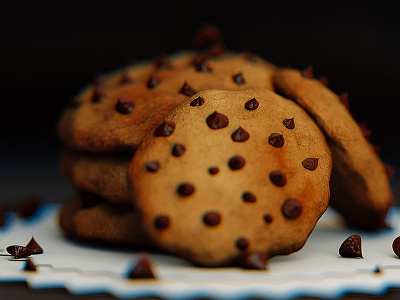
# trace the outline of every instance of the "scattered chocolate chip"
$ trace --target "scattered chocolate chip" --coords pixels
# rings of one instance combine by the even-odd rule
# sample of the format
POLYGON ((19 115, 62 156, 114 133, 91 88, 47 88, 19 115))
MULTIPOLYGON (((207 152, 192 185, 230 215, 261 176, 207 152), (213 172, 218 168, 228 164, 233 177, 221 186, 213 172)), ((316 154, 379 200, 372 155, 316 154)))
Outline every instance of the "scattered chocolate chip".
POLYGON ((128 276, 128 278, 133 279, 153 279, 155 278, 154 273, 152 270, 152 264, 148 256, 143 254, 140 254, 138 259, 135 265, 128 276))
POLYGON ((242 197, 243 201, 253 203, 257 201, 256 197, 253 193, 249 192, 244 192, 242 195, 242 197))
POLYGON ((160 166, 160 164, 158 160, 152 160, 154 161, 149 161, 151 162, 146 163, 146 167, 147 171, 151 172, 155 172, 159 170, 160 166))
POLYGON ((252 52, 246 52, 243 57, 244 57, 245 60, 249 62, 256 62, 258 58, 257 55, 252 52))
POLYGON ((165 215, 159 215, 161 216, 157 216, 154 220, 154 224, 156 228, 161 230, 169 227, 170 221, 169 217, 165 215))
POLYGON ((155 67, 157 71, 161 70, 162 69, 173 69, 173 67, 169 60, 167 56, 163 54, 164 55, 159 56, 156 60, 154 64, 155 67))
POLYGON ((240 126, 237 130, 232 133, 231 137, 233 141, 238 142, 243 142, 249 139, 250 136, 248 132, 242 128, 240 126))
POLYGON ((154 133, 155 136, 166 137, 171 135, 174 131, 175 127, 175 123, 167 121, 165 122, 164 122, 157 127, 154 133))
POLYGON ((95 103, 101 102, 105 96, 105 93, 100 90, 97 88, 96 87, 93 91, 93 92, 92 96, 91 101, 95 103))
POLYGON ((393 241, 392 248, 395 254, 400 258, 400 236, 398 237, 393 241))
POLYGON ((339 249, 339 253, 342 257, 351 258, 359 257, 362 258, 361 242, 361 238, 359 234, 354 234, 347 238, 342 244, 339 249))
POLYGON ((238 85, 242 85, 246 83, 245 79, 244 78, 242 73, 240 72, 238 73, 237 73, 233 75, 232 76, 233 81, 238 85))
POLYGON ((209 65, 204 59, 203 61, 201 61, 195 64, 195 69, 198 73, 199 72, 205 73, 212 72, 212 68, 209 65))
POLYGON ((221 113, 215 112, 213 113, 207 117, 206 121, 208 125, 211 129, 219 129, 227 127, 229 123, 229 121, 228 117, 221 113))
POLYGON ((254 252, 246 253, 240 260, 240 266, 244 269, 267 270, 267 260, 268 258, 266 253, 265 252, 257 251, 258 252, 254 252))
POLYGON ((42 248, 36 241, 32 235, 32 237, 30 241, 26 246, 31 252, 33 254, 42 254, 44 252, 42 248))
POLYGON ((178 194, 182 196, 189 196, 194 193, 195 189, 195 188, 192 184, 188 183, 182 183, 184 184, 180 184, 177 189, 178 194))
POLYGON ((233 170, 238 170, 244 167, 245 163, 245 159, 243 157, 239 156, 235 156, 231 158, 230 158, 228 162, 229 167, 233 170))
POLYGON ((339 99, 342 104, 348 109, 346 110, 350 110, 349 100, 349 96, 348 92, 343 92, 343 93, 339 95, 339 99))
POLYGON ((272 171, 269 175, 271 182, 275 185, 280 187, 285 185, 286 183, 286 176, 281 171, 277 170, 276 171, 272 171))
POLYGON ((149 89, 153 89, 158 86, 161 82, 160 80, 156 78, 154 74, 152 72, 149 77, 146 84, 149 89))
POLYGON ((294 118, 291 118, 283 120, 283 122, 282 122, 284 126, 288 129, 294 129, 295 127, 294 118))
POLYGON ((6 251, 10 254, 16 258, 25 258, 31 255, 32 254, 31 250, 23 246, 17 245, 11 245, 6 248, 6 251))
POLYGON ((32 196, 24 199, 20 202, 17 205, 16 210, 21 218, 28 218, 34 215, 38 208, 39 208, 41 200, 36 197, 32 196))
POLYGON ((303 167, 311 171, 314 171, 318 166, 318 158, 307 158, 302 161, 302 163, 303 167))
POLYGON ((131 78, 129 78, 129 76, 127 74, 123 73, 122 75, 121 73, 120 82, 119 80, 120 84, 127 84, 132 82, 131 78))
POLYGON ((281 207, 281 211, 284 217, 288 219, 294 219, 300 216, 302 212, 302 204, 298 199, 294 198, 290 198, 286 200, 285 201, 281 207))
POLYGON ((254 110, 258 108, 259 106, 259 102, 254 98, 252 98, 252 99, 246 102, 245 104, 245 108, 248 110, 254 110))
POLYGON ((249 242, 246 238, 242 237, 237 239, 235 245, 236 243, 236 247, 241 250, 245 250, 249 246, 249 242))
POLYGON ((210 167, 212 168, 208 168, 210 169, 208 170, 211 175, 214 175, 218 173, 219 172, 219 168, 217 167, 210 167))
POLYGON ((329 80, 327 76, 320 76, 316 79, 322 84, 326 87, 328 88, 329 86, 329 80))
POLYGON ((191 97, 197 93, 187 82, 188 81, 185 81, 182 87, 179 92, 181 94, 185 95, 189 97, 191 97))
POLYGON ((116 103, 115 108, 119 113, 124 114, 129 114, 134 110, 135 106, 135 104, 132 99, 128 98, 119 98, 116 103))
POLYGON ((275 147, 279 148, 283 146, 285 142, 284 138, 282 134, 274 133, 273 133, 269 136, 268 140, 269 144, 275 147))
POLYGON ((200 97, 198 97, 190 102, 190 106, 202 106, 205 102, 204 98, 203 98, 199 96, 200 97))
POLYGON ((174 144, 172 151, 172 155, 176 156, 177 157, 181 156, 185 153, 186 147, 184 145, 180 144, 174 144))
POLYGON ((32 260, 28 258, 25 265, 24 270, 25 271, 36 271, 36 267, 32 260))
POLYGON ((303 77, 312 79, 315 78, 314 73, 313 67, 310 64, 308 67, 301 72, 303 76, 303 77))
POLYGON ((270 223, 274 220, 273 219, 272 215, 268 214, 264 214, 263 217, 264 221, 269 224, 270 223))
POLYGON ((209 226, 215 226, 219 224, 221 220, 221 217, 219 213, 215 212, 209 212, 205 214, 204 213, 203 219, 204 223, 209 226))

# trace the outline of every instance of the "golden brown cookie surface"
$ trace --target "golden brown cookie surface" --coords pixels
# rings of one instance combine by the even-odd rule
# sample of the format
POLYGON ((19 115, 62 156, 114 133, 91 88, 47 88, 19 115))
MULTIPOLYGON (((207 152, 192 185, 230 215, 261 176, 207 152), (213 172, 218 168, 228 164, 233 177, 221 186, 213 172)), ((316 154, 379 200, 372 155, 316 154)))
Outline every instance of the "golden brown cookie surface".
POLYGON ((286 97, 294 100, 312 115, 325 135, 332 151, 333 166, 331 182, 331 205, 343 215, 349 224, 366 229, 373 229, 385 227, 385 218, 393 198, 384 165, 369 142, 365 139, 360 128, 348 111, 345 105, 340 102, 339 97, 315 79, 304 78, 298 70, 282 70, 274 75, 274 84, 278 92, 286 97))
POLYGON ((140 213, 143 226, 149 236, 161 249, 204 266, 215 266, 235 264, 241 256, 256 251, 266 252, 270 256, 290 253, 301 248, 328 204, 331 166, 331 154, 323 135, 312 119, 298 105, 267 90, 226 91, 210 90, 199 93, 186 101, 165 118, 161 124, 147 136, 136 152, 128 171, 129 182, 135 203, 140 213))

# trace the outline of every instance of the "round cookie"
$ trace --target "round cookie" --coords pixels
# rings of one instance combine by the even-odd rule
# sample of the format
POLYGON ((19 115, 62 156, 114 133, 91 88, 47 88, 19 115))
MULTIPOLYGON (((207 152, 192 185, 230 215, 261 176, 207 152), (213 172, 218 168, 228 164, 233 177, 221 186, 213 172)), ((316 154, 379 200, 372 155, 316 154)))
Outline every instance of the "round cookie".
POLYGON ((130 204, 127 182, 127 172, 128 166, 133 154, 106 154, 77 152, 68 150, 64 150, 60 158, 60 167, 61 171, 69 180, 76 189, 94 193, 102 197, 108 201, 118 204, 130 204))
POLYGON ((196 52, 183 52, 169 57, 161 57, 154 62, 144 62, 118 71, 113 74, 97 79, 94 84, 87 87, 74 99, 62 115, 58 125, 59 137, 66 146, 72 149, 93 152, 102 152, 123 151, 135 149, 141 141, 145 134, 155 127, 162 118, 177 106, 198 91, 215 88, 238 90, 253 88, 273 89, 272 77, 275 67, 269 63, 255 56, 241 53, 227 53, 213 57, 209 55, 203 56, 196 52))
POLYGON ((238 264, 243 256, 261 251, 270 256, 289 253, 299 250, 304 244, 316 223, 328 206, 331 165, 331 153, 323 135, 316 124, 300 106, 268 90, 253 90, 235 91, 209 90, 198 93, 171 112, 157 127, 148 134, 135 153, 128 170, 128 182, 134 203, 140 214, 142 226, 151 240, 166 252, 183 257, 200 266, 218 266, 238 264))
POLYGON ((361 129, 355 121, 344 104, 340 101, 338 96, 315 79, 302 76, 300 71, 288 69, 277 72, 274 77, 274 84, 277 91, 286 97, 294 100, 306 110, 315 120, 326 136, 332 152, 333 168, 330 186, 331 190, 330 205, 342 214, 350 225, 369 230, 386 227, 385 219, 388 211, 392 204, 393 198, 387 174, 384 165, 370 143, 364 136, 361 129))

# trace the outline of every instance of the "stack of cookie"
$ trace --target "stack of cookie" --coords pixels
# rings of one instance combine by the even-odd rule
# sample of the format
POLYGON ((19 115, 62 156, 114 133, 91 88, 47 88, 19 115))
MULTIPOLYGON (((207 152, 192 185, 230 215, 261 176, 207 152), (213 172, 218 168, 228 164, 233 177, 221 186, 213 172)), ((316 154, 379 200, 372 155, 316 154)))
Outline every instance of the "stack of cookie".
POLYGON ((150 246, 185 259, 202 266, 240 265, 251 268, 265 268, 266 259, 275 255, 288 254, 300 249, 330 202, 352 225, 368 229, 383 228, 392 197, 384 166, 339 97, 317 80, 305 76, 297 70, 280 69, 253 54, 227 52, 218 38, 203 33, 202 51, 180 53, 127 67, 107 76, 98 78, 72 101, 60 120, 59 135, 65 146, 60 168, 77 190, 77 195, 66 201, 60 212, 60 224, 68 236, 84 240, 98 241, 116 245, 150 246))

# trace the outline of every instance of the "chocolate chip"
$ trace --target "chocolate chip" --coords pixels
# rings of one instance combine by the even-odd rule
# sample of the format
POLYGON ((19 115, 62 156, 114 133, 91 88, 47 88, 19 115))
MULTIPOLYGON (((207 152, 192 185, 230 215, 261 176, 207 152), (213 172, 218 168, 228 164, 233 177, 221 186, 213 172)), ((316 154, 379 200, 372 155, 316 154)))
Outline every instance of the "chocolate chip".
POLYGON ((175 127, 175 123, 167 121, 165 122, 164 122, 157 127, 154 133, 155 136, 166 137, 171 135, 174 131, 175 127))
POLYGON ((310 64, 308 67, 301 72, 303 76, 303 77, 312 79, 315 78, 313 68, 310 64))
POLYGON ((93 80, 93 85, 96 86, 100 86, 105 85, 107 81, 107 77, 103 74, 97 74, 93 80))
POLYGON ((146 167, 147 171, 151 172, 155 172, 159 170, 160 166, 160 164, 158 160, 152 160, 154 161, 149 161, 151 162, 146 163, 146 167))
POLYGON ((205 214, 204 213, 203 219, 204 223, 209 226, 215 226, 219 224, 221 220, 221 217, 219 213, 215 212, 209 212, 205 214))
POLYGON ((170 221, 169 217, 165 215, 159 215, 161 216, 157 216, 154 220, 154 224, 156 228, 161 230, 169 227, 170 221))
POLYGON ((249 242, 246 238, 242 237, 237 239, 235 245, 236 243, 236 247, 241 250, 245 250, 249 246, 249 242))
POLYGON ((161 70, 162 69, 173 69, 173 67, 170 62, 166 55, 162 55, 158 57, 154 64, 155 67, 157 71, 161 70))
POLYGON ((133 110, 135 108, 135 104, 132 99, 128 98, 121 98, 117 100, 117 102, 115 108, 119 113, 124 114, 130 114, 133 110))
POLYGON ((227 127, 229 123, 229 121, 228 117, 221 113, 215 112, 214 113, 208 116, 206 120, 206 121, 208 125, 211 129, 219 129, 227 127))
POLYGON ((153 89, 160 84, 161 81, 155 77, 156 76, 152 73, 149 77, 146 84, 149 89, 153 89))
POLYGON ((243 142, 249 139, 250 136, 248 132, 242 128, 240 126, 237 130, 232 133, 231 137, 233 141, 238 142, 243 142))
POLYGON ((17 204, 16 210, 21 218, 28 218, 33 216, 39 207, 40 205, 41 200, 36 197, 33 196, 25 198, 22 201, 17 204))
POLYGON ((32 260, 28 258, 25 265, 24 270, 25 271, 36 271, 36 267, 32 260))
POLYGON ((292 118, 288 119, 283 120, 283 122, 282 122, 284 126, 288 129, 294 129, 295 127, 294 118, 292 118))
POLYGON ((129 76, 127 74, 123 73, 122 75, 121 73, 120 84, 127 84, 132 82, 131 78, 129 78, 129 76))
POLYGON ((264 221, 269 224, 270 223, 274 220, 273 219, 272 215, 268 214, 264 214, 263 217, 264 221))
POLYGON ((398 237, 393 241, 392 248, 395 254, 400 258, 400 236, 398 237))
POLYGON ((284 186, 286 183, 286 178, 285 174, 278 170, 274 171, 272 171, 269 175, 271 181, 274 185, 279 186, 284 186))
POLYGON ((177 189, 178 194, 182 196, 189 196, 194 193, 195 189, 195 188, 192 184, 188 183, 182 183, 184 184, 180 184, 177 189))
POLYGON ((318 158, 307 158, 302 161, 302 163, 303 167, 311 171, 314 171, 318 166, 318 158))
POLYGON ((198 72, 207 73, 212 71, 212 69, 209 65, 204 59, 203 61, 201 61, 195 64, 195 70, 198 72))
POLYGON ((24 258, 29 256, 32 254, 31 250, 23 246, 17 245, 11 245, 6 248, 6 251, 10 254, 16 258, 24 258))
POLYGON ((138 259, 136 263, 128 276, 128 278, 133 279, 153 279, 155 278, 154 273, 152 270, 152 264, 150 260, 147 255, 141 254, 140 254, 138 259))
POLYGON ((182 87, 179 92, 181 94, 185 95, 189 97, 191 97, 197 93, 187 82, 188 81, 185 81, 182 87))
POLYGON ((184 145, 180 144, 176 144, 173 146, 172 153, 173 155, 177 157, 181 156, 185 153, 186 147, 184 145))
POLYGON ((294 198, 290 198, 286 200, 285 201, 281 207, 281 211, 284 217, 288 219, 295 219, 301 215, 302 211, 302 204, 298 199, 294 198))
POLYGON ((254 110, 258 108, 259 106, 259 102, 254 98, 252 98, 252 99, 246 102, 245 104, 245 108, 248 110, 254 110))
POLYGON ((31 252, 33 254, 42 254, 44 252, 42 248, 36 241, 32 235, 32 237, 30 241, 26 246, 31 252))
POLYGON ((328 88, 329 88, 329 78, 326 76, 320 76, 316 79, 320 82, 321 82, 321 84, 328 88))
POLYGON ((240 72, 238 73, 237 73, 233 75, 232 76, 233 81, 238 85, 242 85, 246 83, 245 79, 244 78, 242 73, 240 72))
POLYGON ((279 148, 283 146, 285 141, 282 134, 274 133, 273 133, 269 136, 268 140, 269 144, 275 147, 279 148))
POLYGON ((252 52, 246 52, 243 57, 244 57, 245 60, 249 62, 256 62, 258 58, 257 55, 252 52))
POLYGON ((239 156, 235 156, 231 158, 230 158, 228 162, 229 167, 233 170, 238 170, 244 167, 245 163, 245 159, 243 157, 239 156))
POLYGON ((211 175, 214 175, 218 173, 219 172, 219 168, 217 167, 210 167, 212 168, 208 168, 210 169, 208 170, 211 175))
POLYGON ((203 25, 197 33, 194 39, 194 43, 193 43, 195 48, 203 48, 207 47, 211 44, 213 44, 216 42, 221 41, 221 35, 220 30, 216 27, 212 25, 208 24, 204 25, 203 25))
POLYGON ((190 102, 190 106, 202 106, 205 102, 204 98, 203 98, 200 96, 190 102))
POLYGON ((268 258, 266 252, 257 251, 255 252, 251 252, 244 255, 240 260, 240 266, 244 269, 245 269, 266 270, 267 260, 268 258))
POLYGON ((249 192, 244 192, 242 195, 242 197, 243 201, 253 203, 257 201, 256 197, 253 193, 249 192))
POLYGON ((354 234, 347 238, 342 244, 339 249, 339 253, 342 257, 351 258, 359 257, 362 258, 361 242, 361 238, 359 234, 354 234))
POLYGON ((91 101, 95 103, 101 102, 104 97, 105 97, 105 93, 100 90, 96 88, 93 91, 93 92, 92 96, 91 101))
POLYGON ((348 110, 350 110, 349 100, 349 96, 347 92, 343 92, 340 96, 339 94, 339 99, 347 109, 348 110))

